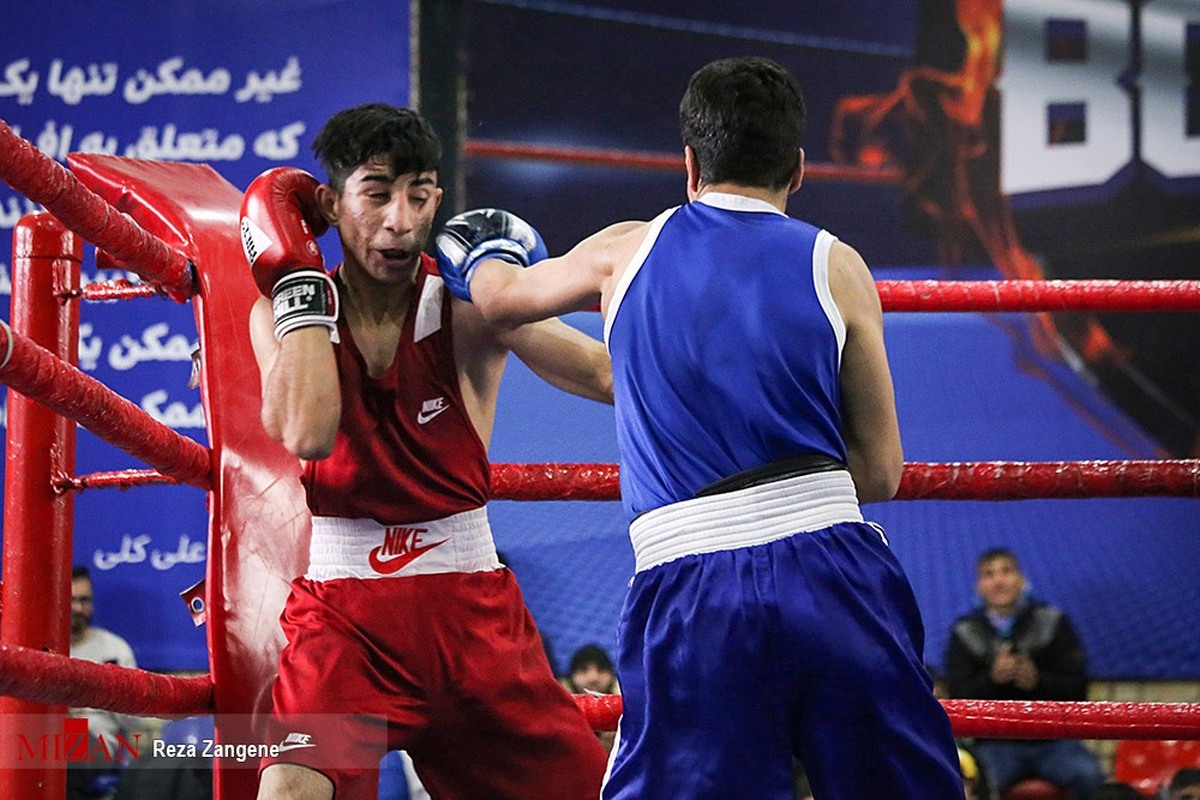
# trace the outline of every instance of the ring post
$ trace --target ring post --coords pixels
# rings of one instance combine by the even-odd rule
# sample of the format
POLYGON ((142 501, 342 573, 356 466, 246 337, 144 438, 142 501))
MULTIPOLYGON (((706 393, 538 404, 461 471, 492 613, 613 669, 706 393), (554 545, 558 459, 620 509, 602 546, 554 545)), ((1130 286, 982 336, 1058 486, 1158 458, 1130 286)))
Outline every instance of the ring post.
MULTIPOLYGON (((5 484, 2 609, 0 636, 2 642, 55 653, 69 654, 70 583, 73 529, 73 492, 54 492, 54 477, 75 474, 75 423, 9 389, 7 397, 7 442, 5 484)), ((83 241, 48 213, 27 214, 13 230, 12 328, 72 364, 77 363, 79 308, 76 302, 58 302, 58 293, 79 290, 83 241)), ((65 796, 65 771, 52 746, 64 729, 65 708, 2 697, 0 709, 0 800, 65 796)))

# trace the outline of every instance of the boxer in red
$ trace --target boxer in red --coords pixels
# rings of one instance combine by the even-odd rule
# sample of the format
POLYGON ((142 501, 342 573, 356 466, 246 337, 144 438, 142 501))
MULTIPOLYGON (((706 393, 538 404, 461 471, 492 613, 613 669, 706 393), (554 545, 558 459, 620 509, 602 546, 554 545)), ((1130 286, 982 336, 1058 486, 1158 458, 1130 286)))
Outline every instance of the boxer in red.
POLYGON ((487 518, 490 468, 487 455, 501 376, 510 350, 554 386, 611 404, 611 365, 602 344, 557 320, 511 328, 492 326, 468 303, 452 298, 424 252, 442 192, 437 183, 441 146, 424 119, 409 109, 371 103, 337 113, 326 124, 312 145, 328 176, 325 184, 292 167, 269 170, 251 184, 242 205, 242 239, 262 297, 252 310, 250 329, 263 380, 263 426, 301 461, 313 526, 309 572, 295 579, 282 621, 287 638, 273 695, 281 755, 264 763, 259 799, 375 799, 380 744, 410 752, 424 786, 438 799, 597 798, 606 760, 603 750, 568 694, 557 684, 513 575, 498 562, 487 518), (316 239, 329 224, 338 229, 344 260, 332 274, 326 273, 316 239))

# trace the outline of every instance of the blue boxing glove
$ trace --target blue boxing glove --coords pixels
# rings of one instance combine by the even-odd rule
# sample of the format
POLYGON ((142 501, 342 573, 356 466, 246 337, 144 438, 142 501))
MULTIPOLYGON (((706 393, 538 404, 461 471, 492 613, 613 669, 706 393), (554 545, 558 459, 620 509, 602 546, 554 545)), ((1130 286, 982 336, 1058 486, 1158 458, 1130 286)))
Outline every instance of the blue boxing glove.
POLYGON ((448 220, 435 239, 438 269, 446 285, 455 297, 470 302, 470 280, 478 264, 487 259, 496 258, 526 267, 548 256, 542 237, 531 225, 515 215, 499 209, 485 208, 463 212, 448 220))

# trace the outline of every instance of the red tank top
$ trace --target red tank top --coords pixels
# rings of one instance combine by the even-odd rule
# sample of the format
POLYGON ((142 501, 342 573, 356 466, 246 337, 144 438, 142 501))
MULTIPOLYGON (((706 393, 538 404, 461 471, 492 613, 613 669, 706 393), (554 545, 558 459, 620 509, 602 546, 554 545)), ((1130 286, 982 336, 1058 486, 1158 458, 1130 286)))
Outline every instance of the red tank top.
POLYGON ((372 377, 344 319, 338 321, 341 343, 334 345, 341 385, 342 415, 332 454, 324 460, 306 462, 302 479, 311 511, 318 516, 371 519, 386 525, 433 520, 483 506, 490 497, 490 467, 485 448, 463 404, 454 356, 450 296, 433 270, 432 259, 423 255, 414 293, 414 302, 406 318, 394 359, 380 379, 372 377))

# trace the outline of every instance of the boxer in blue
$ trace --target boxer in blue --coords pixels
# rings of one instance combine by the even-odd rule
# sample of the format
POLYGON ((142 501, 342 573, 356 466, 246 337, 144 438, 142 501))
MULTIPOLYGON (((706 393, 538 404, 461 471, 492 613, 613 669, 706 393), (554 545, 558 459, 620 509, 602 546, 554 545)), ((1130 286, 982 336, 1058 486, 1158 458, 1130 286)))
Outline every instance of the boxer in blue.
POLYGON ((689 202, 646 222, 620 222, 584 240, 565 255, 527 267, 540 239, 522 220, 493 209, 468 212, 449 221, 438 237, 439 265, 448 285, 492 321, 511 325, 600 304, 613 365, 622 490, 637 566, 619 626, 618 672, 624 695, 624 711, 604 790, 605 800, 792 799, 792 757, 799 757, 820 800, 962 800, 963 786, 950 727, 923 665, 923 626, 910 586, 881 529, 863 519, 859 503, 891 499, 898 487, 903 461, 878 295, 860 254, 827 232, 786 215, 786 198, 802 184, 805 109, 799 88, 787 70, 764 58, 715 61, 694 74, 680 107, 689 202))

